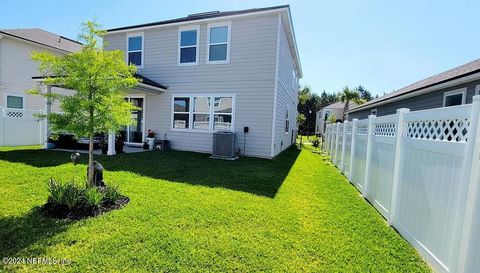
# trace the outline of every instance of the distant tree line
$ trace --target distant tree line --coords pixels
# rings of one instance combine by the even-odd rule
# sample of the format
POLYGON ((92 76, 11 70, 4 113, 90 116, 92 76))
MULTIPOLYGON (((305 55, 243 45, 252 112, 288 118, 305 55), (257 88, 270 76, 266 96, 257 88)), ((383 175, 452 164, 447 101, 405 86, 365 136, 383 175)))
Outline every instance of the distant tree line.
POLYGON ((325 107, 336 102, 341 101, 345 102, 346 105, 344 111, 345 116, 351 101, 360 104, 371 100, 374 98, 369 90, 360 85, 352 90, 349 87, 345 87, 342 91, 334 93, 328 93, 324 90, 319 94, 312 92, 309 86, 305 86, 298 92, 299 102, 297 109, 299 113, 298 120, 300 133, 305 134, 311 134, 315 133, 315 124, 316 112, 325 107))

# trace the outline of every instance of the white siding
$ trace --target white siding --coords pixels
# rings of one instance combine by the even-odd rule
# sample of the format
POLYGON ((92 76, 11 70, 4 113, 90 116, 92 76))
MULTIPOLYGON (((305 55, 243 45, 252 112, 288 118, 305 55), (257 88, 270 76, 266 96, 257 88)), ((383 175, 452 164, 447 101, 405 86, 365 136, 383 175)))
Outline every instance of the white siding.
MULTIPOLYGON (((148 94, 146 100, 146 127, 154 130, 162 138, 165 132, 174 149, 204 152, 211 152, 212 138, 212 133, 185 132, 171 131, 171 99, 174 94, 236 94, 235 132, 238 132, 239 147, 243 149, 243 126, 251 127, 247 137, 246 153, 251 156, 266 157, 271 157, 271 140, 276 48, 277 15, 263 15, 265 16, 248 17, 231 20, 231 51, 229 64, 206 64, 207 36, 207 22, 200 25, 199 66, 177 66, 178 40, 178 26, 163 27, 145 30, 144 68, 139 70, 139 73, 153 80, 168 86, 168 91, 160 95, 148 94)), ((125 52, 126 44, 126 33, 120 34, 110 34, 105 37, 109 49, 119 49, 125 52)))
MULTIPOLYGON (((36 86, 36 84, 32 79, 33 76, 40 76, 37 67, 37 63, 31 60, 31 53, 34 51, 40 52, 44 51, 48 51, 55 54, 61 54, 53 50, 47 50, 46 48, 18 40, 5 37, 0 40, 0 106, 5 108, 5 94, 24 96, 24 106, 25 110, 39 110, 44 109, 44 97, 36 96, 26 94, 26 90, 30 89, 36 86)), ((52 111, 59 111, 58 103, 52 105, 52 111)), ((52 88, 52 92, 61 92, 62 89, 58 88, 52 88)))
POLYGON ((278 70, 277 89, 276 104, 275 123, 273 151, 273 156, 277 155, 282 151, 288 148, 292 142, 292 131, 297 129, 297 122, 298 86, 298 81, 292 84, 293 77, 291 72, 295 71, 293 59, 289 46, 284 26, 281 23, 280 28, 279 37, 280 41, 279 48, 278 70), (288 108, 289 120, 290 124, 288 133, 285 133, 286 113, 288 108))

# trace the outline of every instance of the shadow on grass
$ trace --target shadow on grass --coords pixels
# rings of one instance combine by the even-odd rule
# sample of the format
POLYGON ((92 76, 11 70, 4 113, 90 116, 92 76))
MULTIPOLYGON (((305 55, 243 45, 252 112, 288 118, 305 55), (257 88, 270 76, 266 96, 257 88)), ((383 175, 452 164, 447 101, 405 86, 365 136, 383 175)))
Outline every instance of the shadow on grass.
MULTIPOLYGON (((103 164, 106 171, 121 171, 130 172, 153 178, 211 187, 217 187, 246 192, 273 198, 285 179, 301 151, 293 147, 285 151, 272 160, 253 158, 243 158, 233 161, 216 160, 210 159, 208 154, 178 151, 160 152, 150 152, 122 154, 111 157, 105 156, 95 156, 96 160, 103 164)), ((66 152, 39 150, 18 150, 12 151, 0 152, 0 160, 27 164, 36 167, 51 167, 69 163, 70 153, 66 152)), ((81 155, 81 163, 86 164, 87 155, 81 155)))
MULTIPOLYGON (((44 241, 66 230, 71 222, 71 221, 58 220, 46 218, 41 214, 39 207, 35 207, 25 214, 18 216, 11 216, 0 218, 0 257, 17 257, 20 251, 27 248, 36 243, 44 241)), ((42 243, 41 247, 33 249, 29 255, 33 257, 41 256, 46 251, 44 251, 47 245, 42 243)))

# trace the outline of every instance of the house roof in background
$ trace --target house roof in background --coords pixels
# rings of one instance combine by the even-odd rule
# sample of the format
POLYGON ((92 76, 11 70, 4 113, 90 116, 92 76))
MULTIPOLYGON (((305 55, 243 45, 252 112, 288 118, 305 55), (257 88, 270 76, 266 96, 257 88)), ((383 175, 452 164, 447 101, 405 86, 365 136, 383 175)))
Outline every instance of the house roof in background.
MULTIPOLYGON (((326 106, 321 110, 326 109, 343 109, 346 103, 339 101, 332 104, 326 106)), ((357 106, 357 104, 353 102, 349 102, 349 109, 353 109, 352 108, 357 106)))
POLYGON ((354 112, 358 110, 368 109, 382 102, 386 103, 387 102, 392 99, 407 94, 413 93, 420 90, 450 81, 464 77, 472 74, 480 72, 480 59, 478 59, 465 64, 451 69, 441 73, 416 82, 400 89, 380 97, 372 100, 353 109, 349 112, 354 112))
POLYGON ((28 29, 0 29, 0 34, 8 35, 9 36, 20 39, 38 44, 66 52, 75 52, 80 50, 82 46, 81 43, 65 37, 37 28, 32 28, 28 29))

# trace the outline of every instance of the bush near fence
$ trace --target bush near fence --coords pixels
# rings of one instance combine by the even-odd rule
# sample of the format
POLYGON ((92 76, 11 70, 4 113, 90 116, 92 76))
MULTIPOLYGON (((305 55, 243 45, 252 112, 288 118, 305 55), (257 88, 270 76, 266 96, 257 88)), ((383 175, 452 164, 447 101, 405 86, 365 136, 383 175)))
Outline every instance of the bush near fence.
POLYGON ((372 205, 384 216, 388 223, 400 232, 438 272, 480 272, 480 128, 479 124, 480 108, 480 96, 474 96, 473 104, 411 112, 407 109, 399 109, 396 114, 378 117, 371 116, 367 119, 327 125, 325 139, 322 148, 331 155, 331 160, 372 205))

